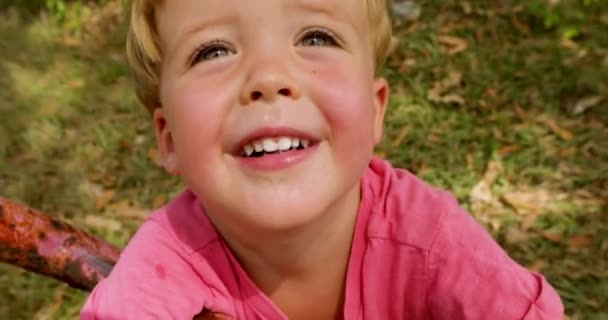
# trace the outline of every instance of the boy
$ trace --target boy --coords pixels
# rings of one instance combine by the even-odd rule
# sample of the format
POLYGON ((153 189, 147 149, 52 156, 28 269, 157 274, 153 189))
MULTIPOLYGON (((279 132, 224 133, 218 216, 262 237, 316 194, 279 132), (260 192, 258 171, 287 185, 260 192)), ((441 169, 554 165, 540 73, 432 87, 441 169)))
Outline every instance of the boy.
POLYGON ((373 148, 380 140, 389 91, 386 81, 376 75, 386 56, 390 35, 390 23, 385 0, 134 0, 128 51, 139 97, 153 116, 158 144, 167 171, 182 176, 189 189, 154 214, 140 227, 108 279, 101 282, 91 295, 81 314, 83 319, 181 319, 210 314, 226 318, 255 319, 559 319, 563 313, 560 299, 542 276, 529 272, 512 261, 481 227, 445 193, 430 188, 405 171, 392 168, 389 164, 373 157, 373 148))

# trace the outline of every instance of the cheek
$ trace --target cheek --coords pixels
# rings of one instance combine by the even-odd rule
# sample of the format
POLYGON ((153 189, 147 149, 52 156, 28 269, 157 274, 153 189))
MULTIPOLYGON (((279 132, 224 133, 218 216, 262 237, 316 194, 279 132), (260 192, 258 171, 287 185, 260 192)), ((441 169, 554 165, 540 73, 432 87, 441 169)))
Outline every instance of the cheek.
POLYGON ((373 148, 373 131, 372 133, 374 115, 373 84, 371 76, 367 76, 366 71, 362 69, 336 67, 336 68, 314 71, 312 75, 311 88, 312 98, 321 111, 331 127, 332 139, 337 140, 349 140, 344 142, 354 143, 364 148, 373 148))
POLYGON ((226 100, 225 96, 216 94, 219 92, 215 87, 192 83, 181 85, 178 84, 172 88, 165 102, 170 110, 170 116, 168 120, 173 137, 176 152, 183 162, 194 157, 194 159, 206 156, 206 152, 214 148, 218 147, 218 137, 221 131, 221 120, 226 112, 226 100))

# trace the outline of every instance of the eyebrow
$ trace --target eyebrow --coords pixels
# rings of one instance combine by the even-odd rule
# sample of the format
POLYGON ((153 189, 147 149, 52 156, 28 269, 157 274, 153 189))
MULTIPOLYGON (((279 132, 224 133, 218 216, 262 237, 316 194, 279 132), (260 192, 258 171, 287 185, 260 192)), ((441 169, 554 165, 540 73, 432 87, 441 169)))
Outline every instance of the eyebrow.
POLYGON ((188 37, 207 28, 211 26, 218 25, 225 25, 230 23, 238 19, 236 15, 232 14, 227 15, 222 15, 210 17, 186 27, 182 30, 180 30, 176 37, 170 42, 177 45, 172 45, 173 49, 172 52, 179 51, 182 46, 187 42, 188 37))

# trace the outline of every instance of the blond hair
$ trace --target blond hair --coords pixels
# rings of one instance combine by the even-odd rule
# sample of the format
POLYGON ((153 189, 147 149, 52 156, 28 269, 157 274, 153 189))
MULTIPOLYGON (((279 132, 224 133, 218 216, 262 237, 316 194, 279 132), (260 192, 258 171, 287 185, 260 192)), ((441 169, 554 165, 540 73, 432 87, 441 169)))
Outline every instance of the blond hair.
MULTIPOLYGON (((155 10, 162 0, 132 0, 131 18, 127 41, 127 54, 128 60, 134 80, 136 94, 143 105, 151 112, 156 108, 161 106, 159 94, 159 67, 162 57, 156 25, 155 10)), ((391 0, 365 0, 368 13, 368 18, 372 32, 373 47, 375 52, 375 65, 377 73, 387 59, 391 38, 391 22, 388 8, 391 0)))

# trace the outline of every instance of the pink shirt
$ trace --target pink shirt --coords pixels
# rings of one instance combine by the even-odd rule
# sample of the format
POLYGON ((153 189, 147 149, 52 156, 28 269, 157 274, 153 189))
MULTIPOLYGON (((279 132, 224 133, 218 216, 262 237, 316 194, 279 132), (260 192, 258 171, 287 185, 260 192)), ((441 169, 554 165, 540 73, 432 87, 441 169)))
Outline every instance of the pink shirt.
MULTIPOLYGON (((541 275, 530 272, 513 261, 472 217, 460 208, 455 200, 447 193, 433 189, 406 171, 392 168, 386 161, 374 159, 362 178, 362 195, 348 269, 344 311, 344 319, 563 319, 563 308, 559 296, 541 275)), ((81 312, 81 319, 190 319, 204 308, 240 319, 287 319, 248 277, 206 216, 194 195, 187 191, 148 218, 130 242, 110 276, 95 288, 81 312)))

